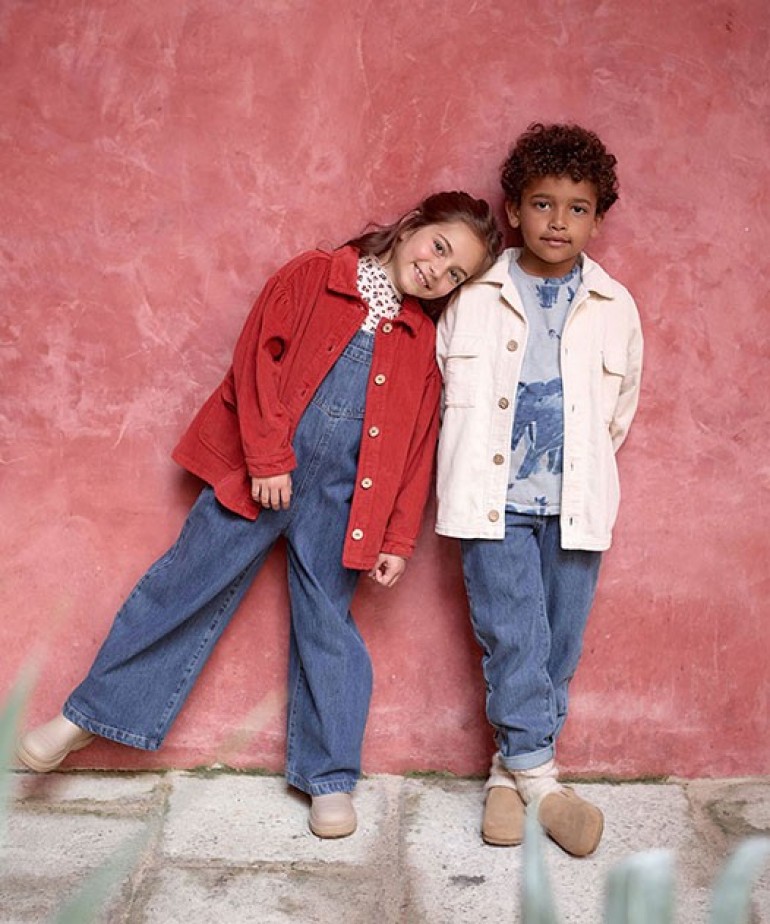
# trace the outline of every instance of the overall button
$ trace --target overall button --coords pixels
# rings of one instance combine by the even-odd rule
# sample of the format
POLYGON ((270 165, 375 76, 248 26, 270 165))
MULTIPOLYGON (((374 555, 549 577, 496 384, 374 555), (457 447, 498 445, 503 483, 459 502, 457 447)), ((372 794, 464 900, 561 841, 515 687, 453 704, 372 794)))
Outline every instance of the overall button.
POLYGON ((357 528, 352 531, 351 536, 353 540, 361 540, 364 535, 363 530, 357 528))
POLYGON ((386 376, 381 373, 374 376, 374 385, 383 385, 386 381, 386 376))
POLYGON ((376 426, 371 426, 368 431, 368 435, 373 438, 376 438, 380 433, 380 429, 376 426))
POLYGON ((493 461, 495 465, 501 465, 505 462, 505 458, 502 454, 498 453, 493 456, 493 461))
POLYGON ((488 518, 490 522, 497 522, 499 519, 499 512, 496 510, 491 510, 488 514, 488 518))
POLYGON ((510 404, 509 400, 505 397, 501 397, 498 402, 498 407, 504 410, 508 408, 510 404))
POLYGON ((517 350, 519 345, 517 341, 513 339, 507 342, 506 347, 508 351, 513 352, 517 350))
POLYGON ((391 332, 393 330, 393 326, 390 321, 386 321, 381 328, 382 332, 386 334, 391 332))
POLYGON ((368 489, 372 487, 373 483, 372 479, 368 477, 364 477, 361 481, 361 487, 364 489, 368 489))

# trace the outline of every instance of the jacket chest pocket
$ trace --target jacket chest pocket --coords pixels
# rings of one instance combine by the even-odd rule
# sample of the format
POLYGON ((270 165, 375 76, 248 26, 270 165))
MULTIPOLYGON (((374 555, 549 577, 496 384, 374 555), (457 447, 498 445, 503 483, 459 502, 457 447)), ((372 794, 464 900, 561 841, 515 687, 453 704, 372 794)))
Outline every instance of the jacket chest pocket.
POLYGON ((444 371, 444 402, 446 407, 474 407, 481 371, 481 338, 477 336, 463 335, 453 338, 448 347, 444 371))
POLYGON ((602 411, 604 421, 609 424, 614 418, 623 380, 627 371, 627 357, 624 351, 604 348, 602 352, 602 411))

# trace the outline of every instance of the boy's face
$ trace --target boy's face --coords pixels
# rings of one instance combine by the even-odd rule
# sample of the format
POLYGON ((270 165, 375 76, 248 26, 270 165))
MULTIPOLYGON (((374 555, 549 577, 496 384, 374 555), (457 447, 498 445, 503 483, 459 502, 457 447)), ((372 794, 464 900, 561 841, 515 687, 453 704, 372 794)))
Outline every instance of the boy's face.
POLYGON ((569 273, 590 240, 597 234, 602 217, 596 214, 597 199, 594 184, 586 180, 576 182, 568 177, 548 175, 532 181, 524 188, 520 204, 506 202, 507 215, 512 228, 520 228, 524 244, 519 264, 526 273, 543 277, 560 277, 569 273))

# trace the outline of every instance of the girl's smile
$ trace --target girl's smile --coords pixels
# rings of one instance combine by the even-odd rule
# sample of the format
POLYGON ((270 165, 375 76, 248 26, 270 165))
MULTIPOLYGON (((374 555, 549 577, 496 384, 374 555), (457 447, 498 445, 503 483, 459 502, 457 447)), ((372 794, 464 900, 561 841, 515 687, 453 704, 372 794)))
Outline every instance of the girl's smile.
POLYGON ((399 238, 390 254, 382 260, 383 266, 393 286, 400 294, 425 299, 436 299, 447 295, 459 285, 480 271, 486 258, 486 248, 473 231, 463 220, 423 226, 399 238))

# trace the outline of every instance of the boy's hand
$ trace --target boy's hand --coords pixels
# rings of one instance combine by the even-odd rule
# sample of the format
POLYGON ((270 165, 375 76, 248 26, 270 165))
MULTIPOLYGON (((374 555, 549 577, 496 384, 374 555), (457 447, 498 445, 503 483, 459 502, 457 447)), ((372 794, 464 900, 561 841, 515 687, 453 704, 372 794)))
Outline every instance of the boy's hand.
POLYGON ((251 492, 253 500, 265 508, 269 507, 275 510, 289 508, 292 490, 292 481, 290 472, 280 475, 251 479, 251 492))
POLYGON ((392 587, 398 580, 403 573, 406 567, 406 560, 400 556, 384 553, 380 553, 376 562, 369 575, 374 581, 386 587, 392 587))

